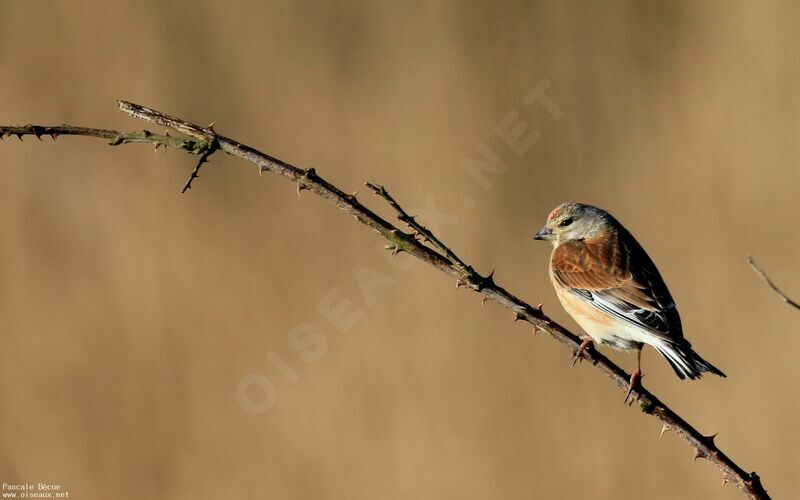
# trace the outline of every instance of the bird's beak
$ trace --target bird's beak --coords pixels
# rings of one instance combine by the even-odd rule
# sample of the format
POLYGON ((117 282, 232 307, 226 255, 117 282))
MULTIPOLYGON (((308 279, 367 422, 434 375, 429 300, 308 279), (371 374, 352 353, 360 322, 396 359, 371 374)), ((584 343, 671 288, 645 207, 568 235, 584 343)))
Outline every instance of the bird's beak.
POLYGON ((540 231, 533 236, 533 240, 542 240, 549 241, 553 239, 553 231, 547 227, 543 227, 540 231))

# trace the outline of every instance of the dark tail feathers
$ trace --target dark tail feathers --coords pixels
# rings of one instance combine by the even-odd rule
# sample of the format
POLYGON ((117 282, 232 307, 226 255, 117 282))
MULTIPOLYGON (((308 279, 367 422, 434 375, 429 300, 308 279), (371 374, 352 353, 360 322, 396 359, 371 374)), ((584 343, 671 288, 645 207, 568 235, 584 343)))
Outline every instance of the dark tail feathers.
POLYGON ((692 380, 701 378, 703 372, 708 372, 723 377, 727 376, 720 370, 693 351, 688 341, 680 343, 675 343, 664 341, 657 344, 653 345, 659 352, 670 364, 679 378, 684 379, 688 378, 692 380))

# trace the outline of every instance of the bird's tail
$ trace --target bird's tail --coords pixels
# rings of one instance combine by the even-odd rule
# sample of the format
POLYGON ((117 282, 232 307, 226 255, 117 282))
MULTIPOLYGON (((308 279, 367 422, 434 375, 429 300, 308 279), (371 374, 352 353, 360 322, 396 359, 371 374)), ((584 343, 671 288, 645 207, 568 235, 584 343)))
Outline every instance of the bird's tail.
POLYGON ((691 348, 691 344, 687 341, 679 342, 672 342, 664 340, 654 344, 653 345, 658 351, 670 364, 679 378, 684 379, 688 378, 692 380, 701 377, 703 372, 708 372, 723 377, 727 377, 724 373, 709 362, 702 358, 691 348))

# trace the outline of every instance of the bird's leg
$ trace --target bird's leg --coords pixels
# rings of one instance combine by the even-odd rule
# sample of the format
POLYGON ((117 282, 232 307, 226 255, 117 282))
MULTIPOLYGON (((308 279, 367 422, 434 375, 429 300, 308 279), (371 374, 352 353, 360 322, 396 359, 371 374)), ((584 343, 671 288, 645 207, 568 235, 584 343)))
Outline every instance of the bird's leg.
POLYGON ((624 403, 632 404, 636 398, 632 396, 633 391, 641 386, 640 382, 643 376, 641 370, 641 359, 642 347, 640 347, 637 353, 637 365, 636 369, 632 373, 630 379, 627 393, 625 399, 624 403), (630 397, 630 403, 628 402, 630 397))
POLYGON ((581 357, 583 352, 592 345, 593 341, 591 338, 584 338, 578 349, 574 351, 574 354, 571 361, 571 366, 572 368, 581 357))

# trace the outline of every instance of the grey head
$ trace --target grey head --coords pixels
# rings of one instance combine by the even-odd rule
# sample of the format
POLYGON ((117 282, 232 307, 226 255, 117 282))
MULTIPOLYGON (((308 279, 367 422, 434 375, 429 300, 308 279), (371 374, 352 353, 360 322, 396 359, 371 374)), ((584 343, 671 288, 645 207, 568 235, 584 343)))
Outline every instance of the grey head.
POLYGON ((610 214, 603 210, 594 206, 576 202, 567 202, 561 204, 551 211, 543 228, 532 239, 550 241, 554 247, 564 242, 588 239, 603 230, 616 227, 618 223, 610 214))

